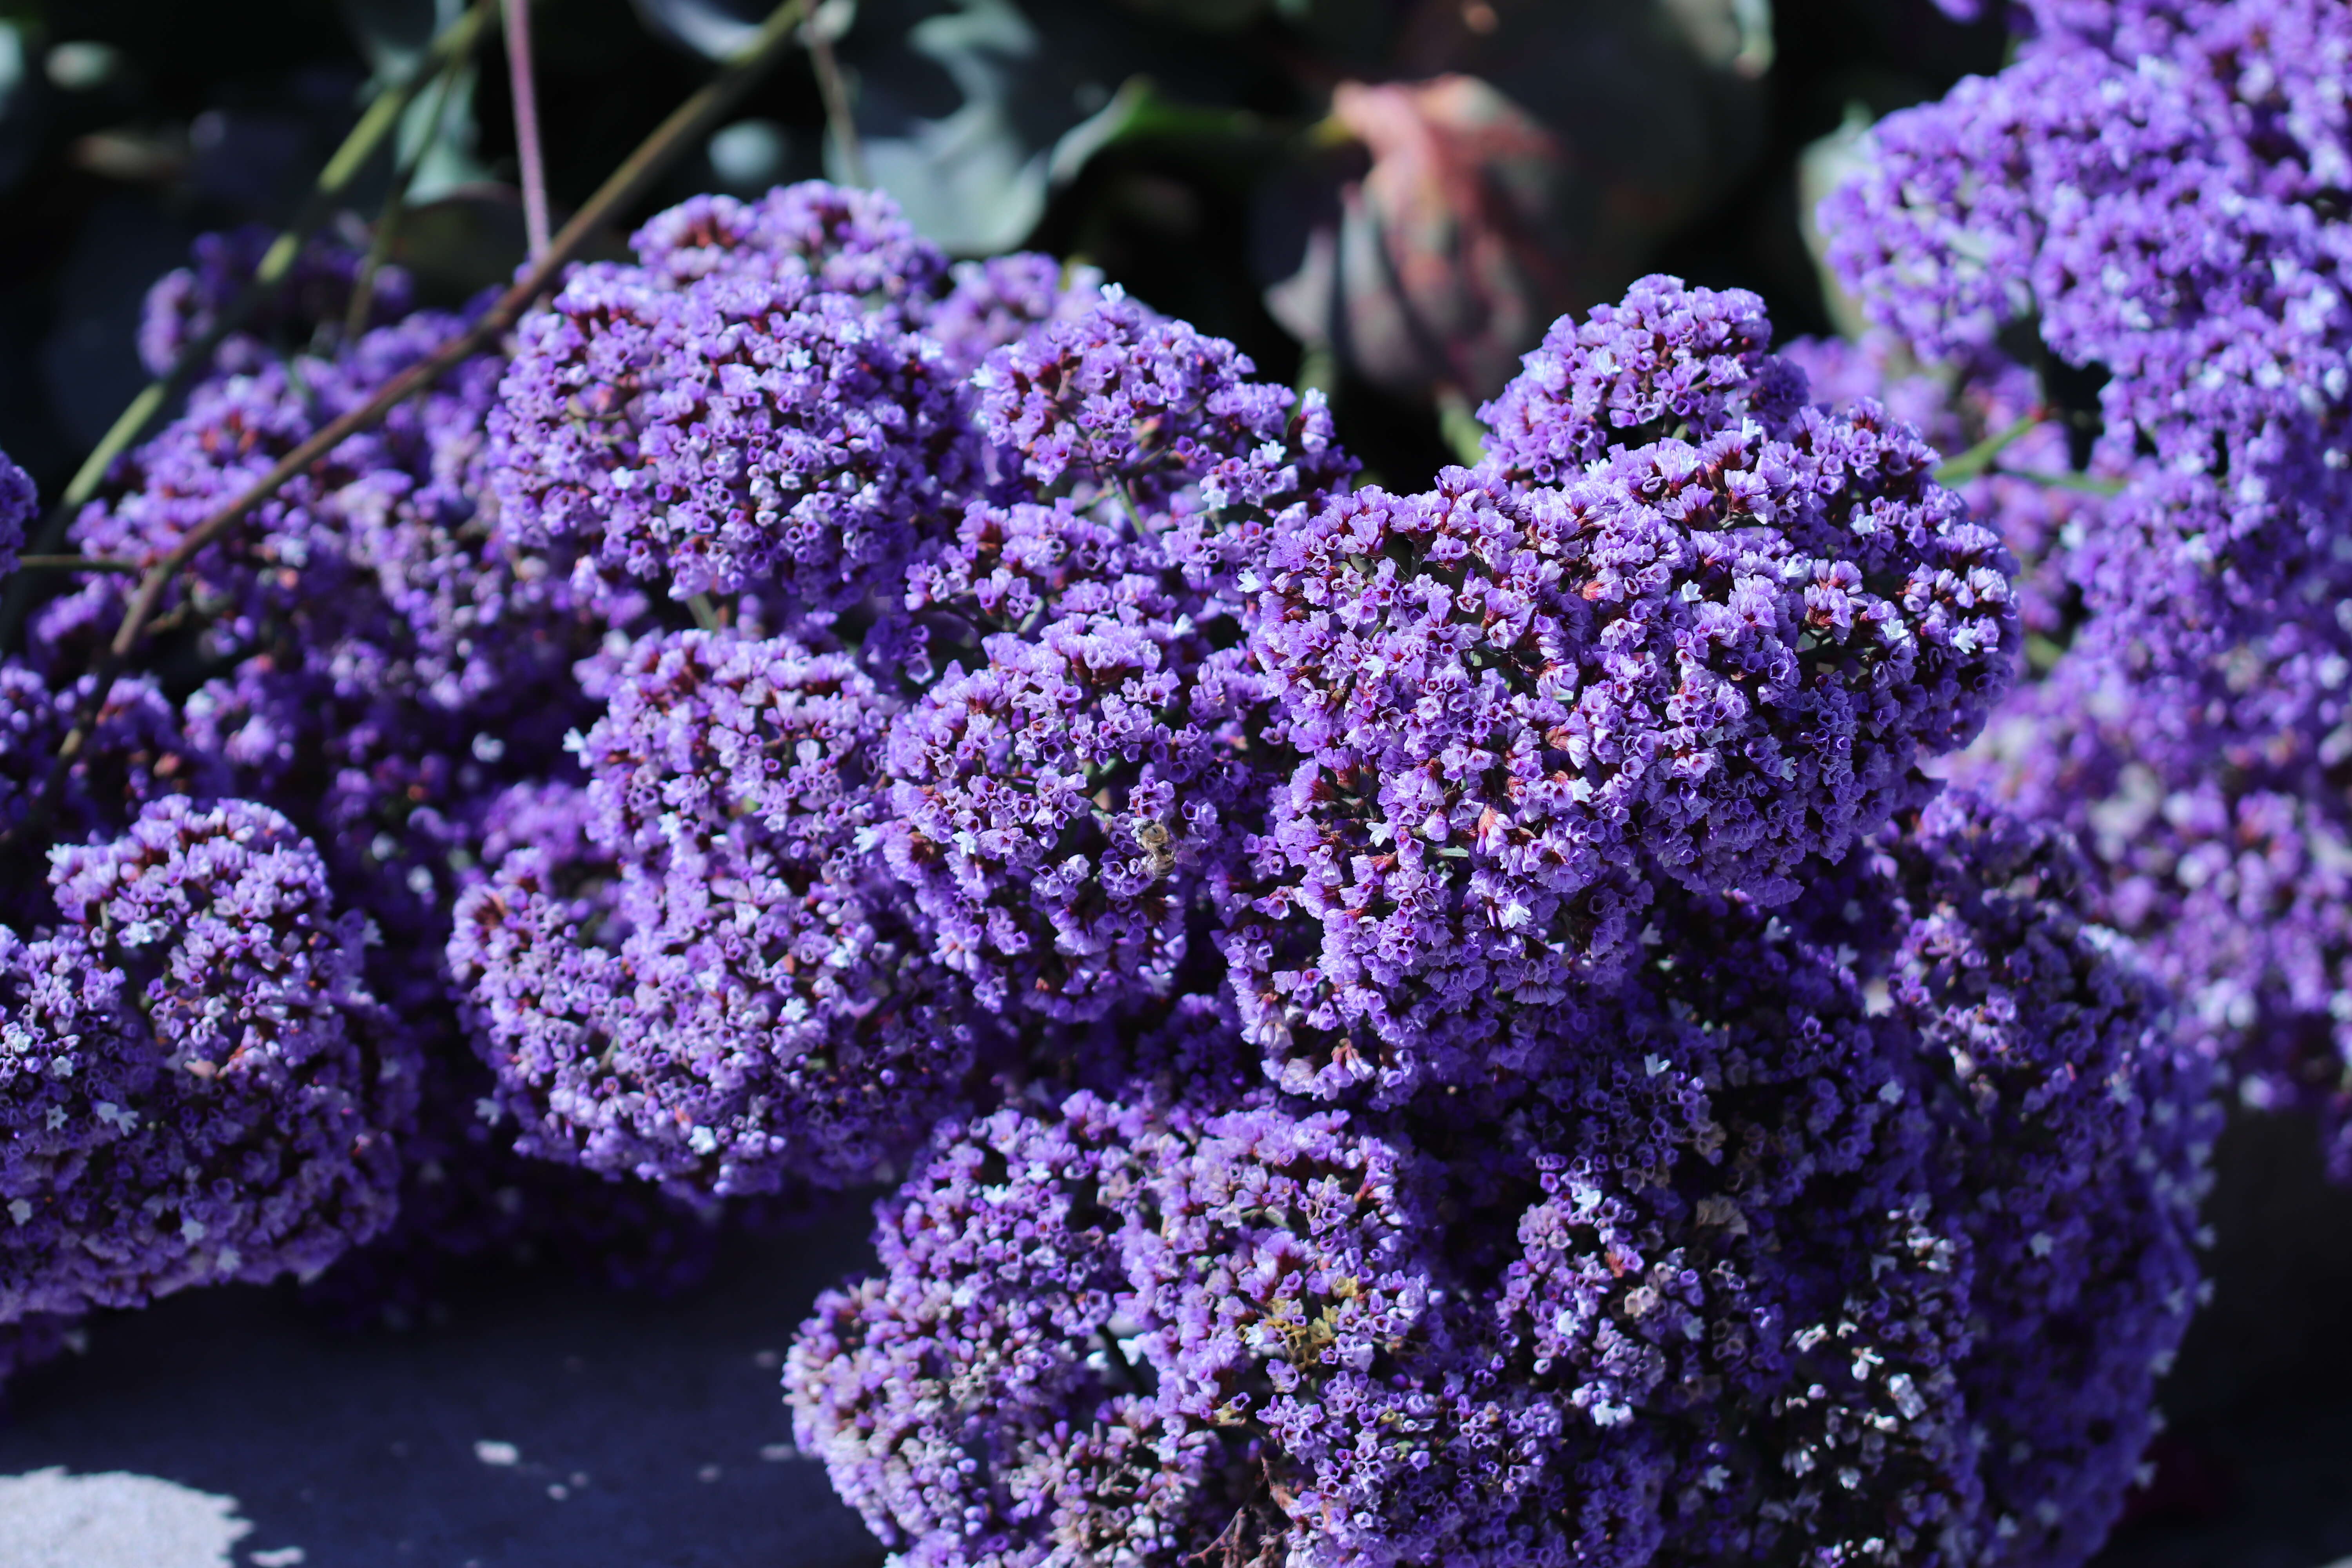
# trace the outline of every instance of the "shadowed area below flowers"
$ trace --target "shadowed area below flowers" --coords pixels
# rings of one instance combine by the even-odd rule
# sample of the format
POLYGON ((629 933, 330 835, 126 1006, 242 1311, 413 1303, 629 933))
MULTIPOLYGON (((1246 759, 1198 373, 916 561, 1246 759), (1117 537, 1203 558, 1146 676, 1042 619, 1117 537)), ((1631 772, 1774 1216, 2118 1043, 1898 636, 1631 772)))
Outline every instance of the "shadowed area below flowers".
POLYGON ((882 1555, 854 1514, 834 1498, 821 1467, 794 1455, 776 1370, 788 1335, 821 1288, 866 1266, 864 1215, 855 1209, 825 1224, 738 1246, 705 1287, 667 1302, 580 1288, 555 1271, 481 1279, 452 1292, 439 1322, 404 1334, 333 1332, 271 1292, 241 1288, 188 1293, 153 1310, 97 1321, 89 1353, 41 1367, 11 1384, 0 1453, 0 1558, 88 1568, 716 1568, 784 1563, 798 1568, 870 1568, 882 1555), (121 1528, 132 1503, 144 1510, 135 1529, 121 1528))
POLYGON ((2151 1475, 2092 1568, 2344 1568, 2352 1563, 2352 1493, 2343 1483, 2352 1451, 2352 1193, 2326 1182, 2307 1117, 2242 1115, 2233 1119, 2216 1152, 2218 1184, 2204 1211, 2220 1239, 2205 1261, 2216 1293, 2191 1327, 2161 1401, 2173 1424, 2150 1447, 2151 1475))
MULTIPOLYGON (((196 1292, 92 1325, 90 1352, 31 1370, 12 1384, 0 1432, 0 1555, 16 1568, 874 1568, 883 1554, 812 1463, 793 1454, 775 1364, 789 1332, 823 1286, 872 1266, 856 1206, 823 1224, 732 1245, 706 1285, 667 1301, 580 1287, 557 1270, 488 1275, 457 1287, 431 1324, 406 1333, 332 1331, 275 1292, 244 1288, 196 1292)), ((2158 1470, 2097 1568, 2342 1568, 2352 1551, 2352 1498, 2340 1482, 2352 1448, 2352 1355, 2340 1331, 2352 1303, 2352 1196, 2323 1182, 2307 1127, 2249 1118, 2225 1139, 2212 1216, 2221 1223, 2221 1291, 2189 1342, 2167 1394, 2175 1424, 2152 1454, 2158 1470)))

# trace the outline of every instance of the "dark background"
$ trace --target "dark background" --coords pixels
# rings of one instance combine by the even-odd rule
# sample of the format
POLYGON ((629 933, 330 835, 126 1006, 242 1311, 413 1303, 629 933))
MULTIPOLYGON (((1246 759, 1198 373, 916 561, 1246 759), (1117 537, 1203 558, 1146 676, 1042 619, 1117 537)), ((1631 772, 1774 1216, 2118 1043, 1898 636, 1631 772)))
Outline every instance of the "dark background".
MULTIPOLYGON (((417 38, 431 26, 432 0, 19 0, 0 5, 23 62, 0 107, 0 446, 53 492, 143 380, 131 348, 140 297, 202 231, 287 219, 356 114, 371 69, 370 41, 417 38), (94 43, 112 52, 99 80, 47 68, 57 46, 94 43)), ((1294 378, 1300 351, 1260 303, 1261 287, 1286 258, 1268 256, 1264 207, 1299 163, 1298 133, 1321 115, 1332 82, 1461 64, 1410 47, 1433 7, 1421 0, 1330 0, 1266 9, 1235 31, 1184 26, 1184 4, 1121 6, 1113 0, 1024 0, 1042 57, 1008 94, 1019 108, 1044 77, 1094 90, 1142 74, 1202 123, 1137 134, 1102 150, 1053 195, 1028 244, 1090 260, 1150 304, 1237 342, 1272 378, 1294 378)), ((1688 178, 1722 190, 1608 271, 1664 268, 1707 285, 1758 289, 1784 336, 1831 330, 1797 218, 1797 159, 1858 105, 1871 115, 1939 94, 1963 72, 1998 68, 2005 41, 1997 25, 1956 26, 1923 0, 1781 0, 1773 16, 1774 65, 1742 92, 1738 122, 1717 128, 1688 178)), ((660 14, 726 8, 716 0, 538 0, 536 51, 551 198, 559 213, 578 202, 710 70, 703 58, 656 35, 660 14)), ((400 255, 422 274, 424 302, 450 303, 504 275, 521 251, 506 59, 495 36, 484 47, 467 128, 483 183, 406 230, 400 255)), ((907 24, 953 9, 947 0, 867 0, 840 47, 880 133, 894 110, 937 116, 961 106, 956 81, 934 60, 901 46, 907 24)), ((1425 403, 1348 381, 1339 390, 1343 435, 1393 479, 1410 483, 1444 457, 1425 403)), ((737 111, 784 132, 778 177, 820 174, 824 110, 807 57, 793 52, 737 111)), ((1560 125, 1572 160, 1618 129, 1580 120, 1576 101, 1545 101, 1549 79, 1572 87, 1582 39, 1574 28, 1533 37, 1510 84, 1529 112, 1560 125)), ((683 160, 634 219, 727 180, 700 153, 683 160)), ((352 205, 371 215, 385 186, 387 160, 379 157, 352 205)), ((1042 145, 1060 125, 1050 118, 1013 131, 1042 145)))

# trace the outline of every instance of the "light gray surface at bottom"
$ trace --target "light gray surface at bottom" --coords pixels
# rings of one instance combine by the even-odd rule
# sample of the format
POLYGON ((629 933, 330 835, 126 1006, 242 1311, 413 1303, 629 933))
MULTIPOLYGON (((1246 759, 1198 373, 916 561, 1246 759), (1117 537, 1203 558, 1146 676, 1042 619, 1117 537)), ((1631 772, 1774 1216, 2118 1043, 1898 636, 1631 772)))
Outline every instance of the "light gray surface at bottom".
POLYGON ((866 1215, 855 1211, 836 1221, 737 1247, 709 1282, 674 1300, 654 1300, 584 1287, 552 1273, 477 1282, 453 1291, 447 1321, 406 1333, 335 1331, 295 1309, 279 1294, 247 1289, 199 1291, 92 1324, 87 1352, 27 1373, 12 1384, 0 1426, 0 1542, 16 1552, 90 1552, 78 1568, 180 1568, 181 1563, 325 1568, 873 1568, 882 1554, 858 1520, 833 1496, 821 1466, 795 1456, 778 1384, 780 1354, 819 1289, 862 1268, 866 1215))

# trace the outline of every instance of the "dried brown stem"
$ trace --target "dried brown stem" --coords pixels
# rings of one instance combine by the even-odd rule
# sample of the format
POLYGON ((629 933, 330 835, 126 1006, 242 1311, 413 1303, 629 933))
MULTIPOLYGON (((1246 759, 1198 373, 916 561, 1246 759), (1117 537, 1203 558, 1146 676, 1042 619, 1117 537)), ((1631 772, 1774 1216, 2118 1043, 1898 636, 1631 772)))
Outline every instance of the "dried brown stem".
POLYGON ((529 0, 504 0, 506 40, 519 167, 530 258, 535 261, 546 254, 550 244, 550 216, 535 88, 529 0))

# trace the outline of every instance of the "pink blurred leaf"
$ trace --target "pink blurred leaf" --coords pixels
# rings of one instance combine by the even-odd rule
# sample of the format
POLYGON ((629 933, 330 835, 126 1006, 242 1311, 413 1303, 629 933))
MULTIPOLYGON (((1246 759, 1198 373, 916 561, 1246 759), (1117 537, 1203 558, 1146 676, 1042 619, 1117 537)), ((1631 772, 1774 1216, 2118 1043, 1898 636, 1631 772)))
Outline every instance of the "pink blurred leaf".
POLYGON ((1559 221, 1569 182, 1564 152, 1556 137, 1484 81, 1455 74, 1412 84, 1341 83, 1333 95, 1332 120, 1369 153, 1370 169, 1339 188, 1338 222, 1314 228, 1300 270, 1268 291, 1268 305, 1278 321, 1306 342, 1333 343, 1361 374, 1396 391, 1418 394, 1437 382, 1480 392, 1499 385, 1552 315, 1552 302, 1562 297, 1572 237, 1559 221))
POLYGON ((1417 0, 1395 44, 1391 65, 1406 79, 1376 85, 1348 81, 1335 90, 1328 130, 1349 146, 1351 164, 1328 155, 1286 171, 1261 200, 1260 243, 1269 276, 1287 272, 1266 294, 1270 311, 1292 332, 1389 391, 1413 397, 1491 395, 1558 315, 1618 294, 1657 241, 1732 186, 1760 145, 1759 77, 1772 58, 1768 0, 1417 0))

